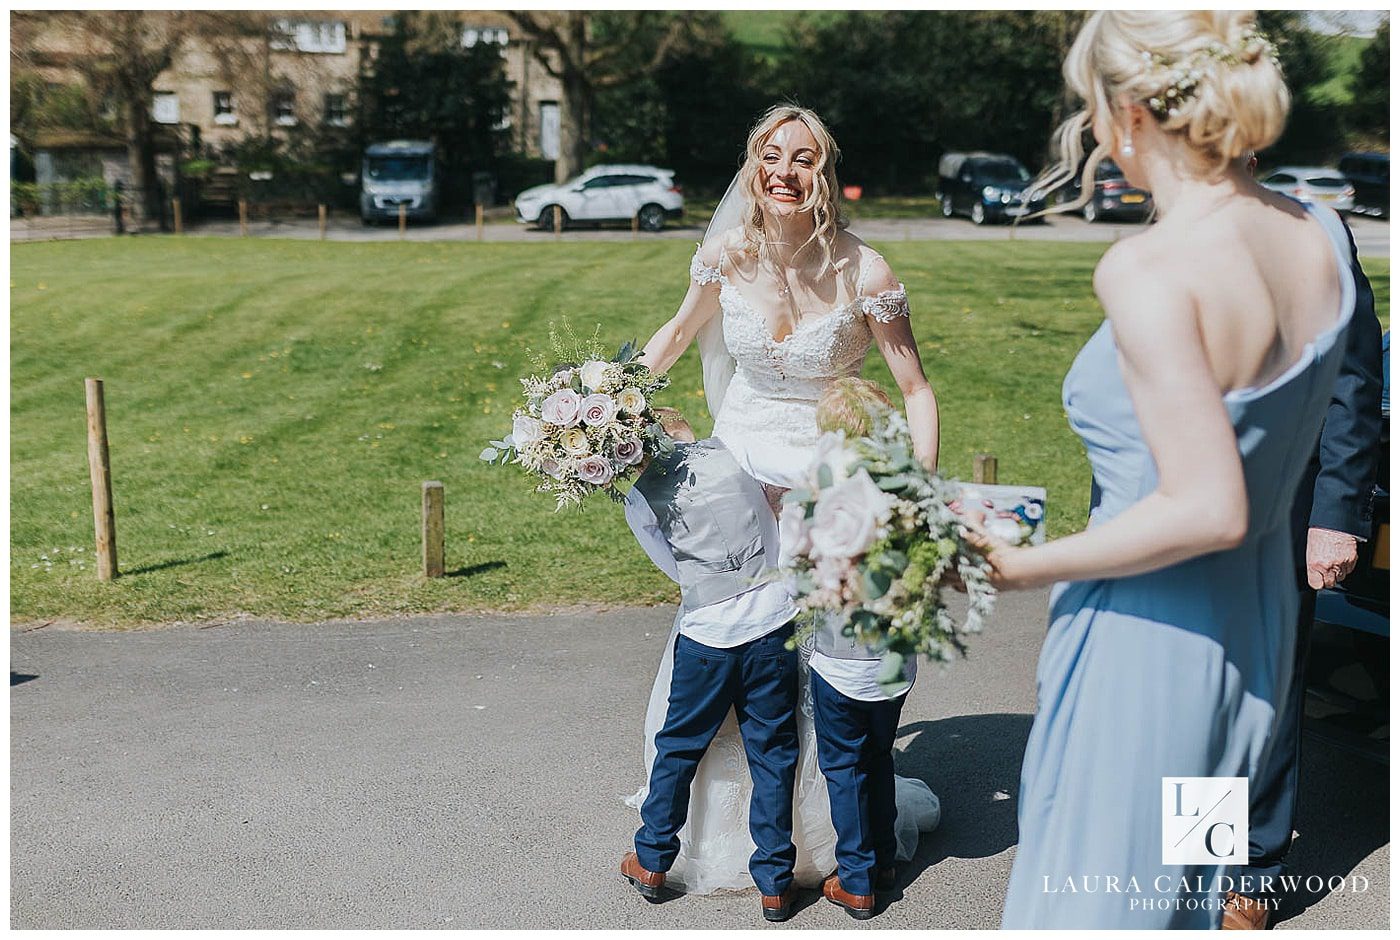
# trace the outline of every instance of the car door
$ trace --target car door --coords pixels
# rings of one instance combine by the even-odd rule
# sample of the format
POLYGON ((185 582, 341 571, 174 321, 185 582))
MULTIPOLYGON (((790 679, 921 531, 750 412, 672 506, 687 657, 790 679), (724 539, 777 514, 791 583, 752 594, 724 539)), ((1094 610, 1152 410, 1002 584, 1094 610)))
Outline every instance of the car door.
POLYGON ((573 217, 581 220, 598 221, 620 218, 619 197, 621 189, 619 183, 625 181, 625 177, 609 174, 594 177, 584 182, 581 190, 577 195, 579 209, 577 213, 571 213, 573 217))
POLYGON ((958 174, 957 181, 953 194, 954 208, 959 211, 970 212, 974 201, 975 187, 973 179, 973 170, 972 161, 968 160, 963 162, 958 174))

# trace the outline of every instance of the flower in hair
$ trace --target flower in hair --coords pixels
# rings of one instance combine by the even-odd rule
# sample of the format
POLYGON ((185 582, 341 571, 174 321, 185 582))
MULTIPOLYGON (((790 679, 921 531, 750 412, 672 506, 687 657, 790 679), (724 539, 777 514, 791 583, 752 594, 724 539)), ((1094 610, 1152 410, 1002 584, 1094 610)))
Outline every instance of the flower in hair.
POLYGON ((1179 116, 1183 103, 1194 97, 1211 61, 1231 67, 1252 63, 1266 55, 1275 65, 1279 64, 1277 47, 1264 33, 1251 26, 1230 44, 1216 40, 1185 56, 1174 60, 1150 50, 1142 50, 1141 58, 1161 86, 1161 91, 1147 99, 1148 108, 1158 117, 1163 119, 1179 116))

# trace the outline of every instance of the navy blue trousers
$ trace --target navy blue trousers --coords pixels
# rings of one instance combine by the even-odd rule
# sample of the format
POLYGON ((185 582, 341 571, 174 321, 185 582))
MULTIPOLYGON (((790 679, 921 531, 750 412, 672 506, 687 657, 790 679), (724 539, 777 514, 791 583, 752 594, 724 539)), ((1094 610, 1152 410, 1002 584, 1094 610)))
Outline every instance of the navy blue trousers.
POLYGON ((691 786, 700 760, 731 709, 735 710, 753 783, 749 825, 756 848, 750 860, 750 873, 762 894, 777 896, 791 885, 797 852, 792 840, 792 809, 798 751, 796 712, 798 662, 796 652, 785 649, 794 627, 788 624, 758 639, 727 650, 706 646, 684 636, 677 636, 666 720, 655 738, 656 753, 646 799, 641 809, 642 824, 634 839, 639 863, 649 871, 665 872, 671 868, 680 849, 679 833, 687 817, 691 786))
POLYGON ((872 895, 876 870, 894 865, 896 852, 895 825, 896 808, 894 770, 892 750, 905 697, 877 702, 858 701, 844 696, 813 671, 811 677, 819 764, 827 782, 832 819, 837 837, 835 852, 841 885, 849 894, 872 895))
POLYGON ((1296 819, 1301 730, 1306 682, 1306 668, 1316 604, 1316 592, 1305 588, 1301 593, 1298 628, 1290 686, 1268 750, 1250 785, 1249 834, 1249 864, 1240 869, 1242 894, 1258 898, 1281 892, 1277 879, 1286 872, 1286 856, 1290 848, 1296 819))

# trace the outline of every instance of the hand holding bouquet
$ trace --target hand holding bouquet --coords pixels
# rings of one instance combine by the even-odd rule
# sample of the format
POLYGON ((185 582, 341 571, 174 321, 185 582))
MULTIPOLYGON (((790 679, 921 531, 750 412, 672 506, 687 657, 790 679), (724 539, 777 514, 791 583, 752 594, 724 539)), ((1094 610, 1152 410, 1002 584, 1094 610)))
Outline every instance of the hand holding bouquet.
POLYGON ((655 375, 638 360, 640 352, 631 342, 624 345, 612 359, 604 360, 596 330, 593 339, 581 344, 566 327, 563 337, 551 329, 552 345, 557 358, 553 365, 539 359, 540 373, 521 379, 525 402, 514 412, 511 432, 482 451, 479 459, 495 464, 515 463, 538 479, 537 491, 554 493, 558 509, 580 504, 586 496, 601 490, 618 502, 624 497, 616 482, 633 477, 647 458, 669 452, 674 445, 652 413, 653 396, 668 384, 666 377, 655 375))

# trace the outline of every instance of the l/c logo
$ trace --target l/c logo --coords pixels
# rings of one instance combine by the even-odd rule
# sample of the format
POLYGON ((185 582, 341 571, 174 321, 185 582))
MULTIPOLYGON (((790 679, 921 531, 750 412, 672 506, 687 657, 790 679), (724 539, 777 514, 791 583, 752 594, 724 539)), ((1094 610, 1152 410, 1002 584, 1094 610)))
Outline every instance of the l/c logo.
POLYGON ((1248 863, 1249 842, 1248 821, 1248 777, 1164 777, 1162 795, 1162 861, 1164 865, 1243 865, 1248 863))

